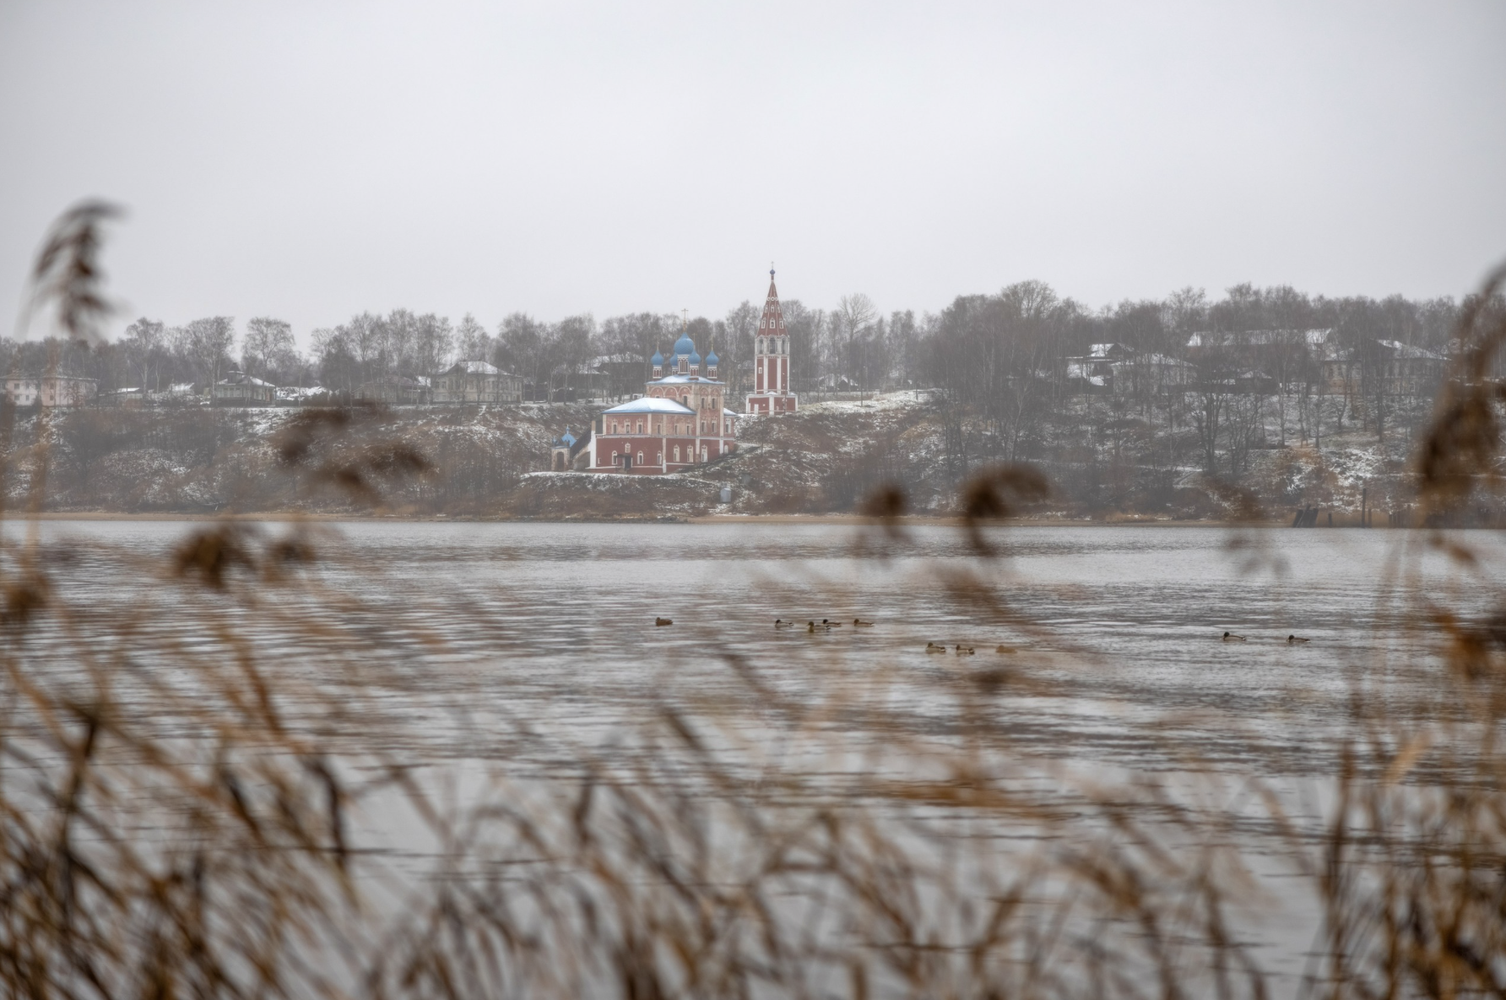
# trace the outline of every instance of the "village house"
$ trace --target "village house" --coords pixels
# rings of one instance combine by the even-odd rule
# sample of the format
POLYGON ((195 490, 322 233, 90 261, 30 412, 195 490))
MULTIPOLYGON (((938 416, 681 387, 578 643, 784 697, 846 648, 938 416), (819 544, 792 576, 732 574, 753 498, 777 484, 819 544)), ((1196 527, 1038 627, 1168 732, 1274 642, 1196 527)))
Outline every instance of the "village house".
POLYGON ((1189 352, 1207 351, 1225 349, 1243 349, 1290 345, 1316 349, 1332 341, 1334 333, 1333 328, 1314 328, 1310 329, 1265 329, 1234 331, 1199 331, 1191 333, 1185 346, 1189 352))
POLYGON ((390 375, 364 382, 357 388, 356 395, 360 400, 391 405, 414 405, 428 403, 431 398, 430 380, 406 376, 390 375))
POLYGON ((1448 359, 1441 354, 1393 340, 1374 340, 1357 350, 1336 348, 1326 353, 1322 360, 1322 370, 1327 392, 1349 396, 1378 392, 1392 398, 1430 399, 1435 396, 1447 372, 1448 359))
POLYGON ((816 383, 817 387, 824 392, 837 393, 841 392, 846 393, 862 391, 860 384, 844 375, 836 373, 829 373, 820 377, 816 383))
POLYGON ((1090 351, 1086 355, 1066 358, 1066 381, 1069 388, 1084 392, 1102 391, 1111 388, 1114 382, 1115 368, 1134 357, 1133 349, 1121 343, 1098 343, 1090 345, 1090 351))
MULTIPOLYGON (((550 394, 552 402, 574 402, 578 400, 604 400, 609 394, 610 375, 595 367, 594 362, 580 365, 558 365, 552 371, 551 384, 559 383, 550 394)), ((635 380, 641 385, 643 376, 643 364, 639 362, 635 380)))
POLYGON ((1185 391, 1197 381, 1197 371, 1195 366, 1183 360, 1154 352, 1145 352, 1111 364, 1111 386, 1114 392, 1130 394, 1176 392, 1185 391))
POLYGON ((523 380, 520 375, 504 372, 484 361, 463 360, 457 362, 445 371, 434 376, 430 379, 432 403, 441 404, 463 404, 467 403, 501 405, 513 405, 522 403, 523 380))
POLYGON ((591 361, 590 366, 591 370, 603 377, 600 392, 617 399, 637 391, 637 386, 642 385, 647 364, 642 355, 630 353, 598 356, 591 361))
POLYGON ((18 407, 40 406, 45 407, 72 407, 85 405, 94 399, 98 392, 98 383, 96 379, 62 375, 33 376, 12 374, 5 380, 5 391, 7 399, 18 407))
POLYGON ((1413 345, 1391 340, 1376 340, 1376 376, 1385 381, 1383 390, 1387 395, 1420 399, 1434 397, 1443 381, 1449 361, 1442 355, 1413 345))
POLYGON ((215 405, 237 405, 252 406, 273 405, 276 399, 276 386, 269 382, 256 378, 237 369, 231 369, 227 374, 226 378, 215 383, 211 390, 211 402, 215 405))
POLYGON ((140 387, 124 388, 100 394, 96 397, 95 404, 101 407, 133 409, 143 409, 148 400, 147 393, 140 387))
POLYGON ((286 386, 278 386, 276 390, 276 400, 279 405, 305 405, 317 403, 326 404, 332 401, 332 394, 330 390, 322 386, 317 385, 308 387, 286 386))

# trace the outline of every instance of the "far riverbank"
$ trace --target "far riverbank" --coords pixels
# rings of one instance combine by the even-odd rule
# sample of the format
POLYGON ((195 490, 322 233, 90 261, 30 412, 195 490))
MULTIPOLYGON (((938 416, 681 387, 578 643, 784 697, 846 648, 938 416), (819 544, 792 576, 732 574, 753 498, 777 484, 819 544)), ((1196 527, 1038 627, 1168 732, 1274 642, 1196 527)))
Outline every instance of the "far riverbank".
MULTIPOLYGON (((876 526, 882 523, 870 517, 854 514, 717 514, 659 517, 633 516, 586 516, 532 517, 467 515, 463 516, 281 511, 203 513, 78 511, 11 512, 0 517, 13 521, 79 521, 206 522, 231 521, 281 523, 305 522, 492 523, 703 524, 876 526)), ((1003 519, 989 523, 1011 527, 1285 528, 1291 526, 1288 519, 1244 521, 1205 519, 1176 519, 1121 516, 1105 518, 1024 517, 1003 519)), ((963 518, 914 515, 895 519, 903 526, 961 527, 965 522, 963 518)), ((1358 515, 1335 518, 1334 528, 1360 528, 1358 515)), ((1373 529, 1388 525, 1375 523, 1373 529)))

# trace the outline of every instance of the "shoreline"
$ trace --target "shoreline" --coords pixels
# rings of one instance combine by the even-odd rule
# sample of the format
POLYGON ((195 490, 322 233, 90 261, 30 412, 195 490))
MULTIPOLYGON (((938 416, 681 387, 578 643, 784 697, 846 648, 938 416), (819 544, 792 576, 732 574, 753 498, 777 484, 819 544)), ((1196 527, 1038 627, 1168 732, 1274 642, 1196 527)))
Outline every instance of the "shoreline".
MULTIPOLYGON (((74 522, 103 521, 138 522, 210 522, 225 521, 274 523, 309 522, 475 523, 622 524, 708 524, 881 526, 881 521, 859 514, 712 514, 692 516, 640 517, 523 517, 472 515, 351 514, 290 512, 202 513, 73 511, 0 514, 0 519, 18 522, 47 521, 74 522)), ((1103 519, 1048 517, 1019 517, 987 522, 989 527, 1082 527, 1101 528, 1124 527, 1161 528, 1285 528, 1291 525, 1287 520, 1242 521, 1135 518, 1103 519)), ((964 519, 953 516, 909 515, 896 519, 899 525, 909 527, 963 527, 964 519)), ((1358 528, 1358 524, 1344 524, 1327 530, 1358 528)), ((1374 530, 1390 526, 1374 523, 1374 530)))

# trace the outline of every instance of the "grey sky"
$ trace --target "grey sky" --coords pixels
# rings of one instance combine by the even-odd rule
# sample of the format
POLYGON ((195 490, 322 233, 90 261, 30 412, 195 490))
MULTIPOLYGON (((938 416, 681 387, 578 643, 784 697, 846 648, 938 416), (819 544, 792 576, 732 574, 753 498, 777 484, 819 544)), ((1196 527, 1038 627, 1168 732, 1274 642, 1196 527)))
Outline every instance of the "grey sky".
POLYGON ((49 220, 80 196, 104 195, 130 208, 107 250, 112 290, 131 310, 176 324, 204 314, 275 315, 292 321, 301 339, 362 309, 473 313, 490 327, 515 309, 544 317, 685 308, 714 317, 763 292, 769 260, 777 261, 782 293, 819 306, 863 290, 883 309, 938 310, 954 297, 1036 277, 1094 306, 1199 285, 1213 294, 1244 279, 1331 294, 1463 294, 1506 252, 1506 3, 1019 4, 857 3, 658 4, 86 3, 4 0, 0 23, 0 301, 18 303, 25 269, 49 220))

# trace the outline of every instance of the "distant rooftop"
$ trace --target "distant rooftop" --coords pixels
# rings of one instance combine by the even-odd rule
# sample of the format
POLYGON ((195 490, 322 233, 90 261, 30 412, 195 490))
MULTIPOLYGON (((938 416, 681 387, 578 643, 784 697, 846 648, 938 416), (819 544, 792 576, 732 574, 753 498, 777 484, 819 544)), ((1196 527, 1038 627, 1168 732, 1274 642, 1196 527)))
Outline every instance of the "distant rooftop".
POLYGON ((222 385, 246 385, 276 387, 272 383, 256 378, 238 370, 232 370, 217 384, 222 385))
POLYGON ((1241 345, 1254 346, 1277 344, 1299 339, 1307 345, 1315 347, 1328 343, 1333 333, 1333 328, 1316 328, 1312 329, 1268 329, 1241 331, 1198 331, 1190 335, 1186 347, 1193 348, 1241 345))
POLYGON ((649 397, 645 396, 605 410, 603 414, 644 413, 654 413, 684 415, 694 415, 695 411, 674 400, 662 397, 649 397))
POLYGON ((457 362, 441 374, 449 374, 458 373, 491 375, 502 374, 498 368, 484 361, 474 360, 462 360, 457 362))

